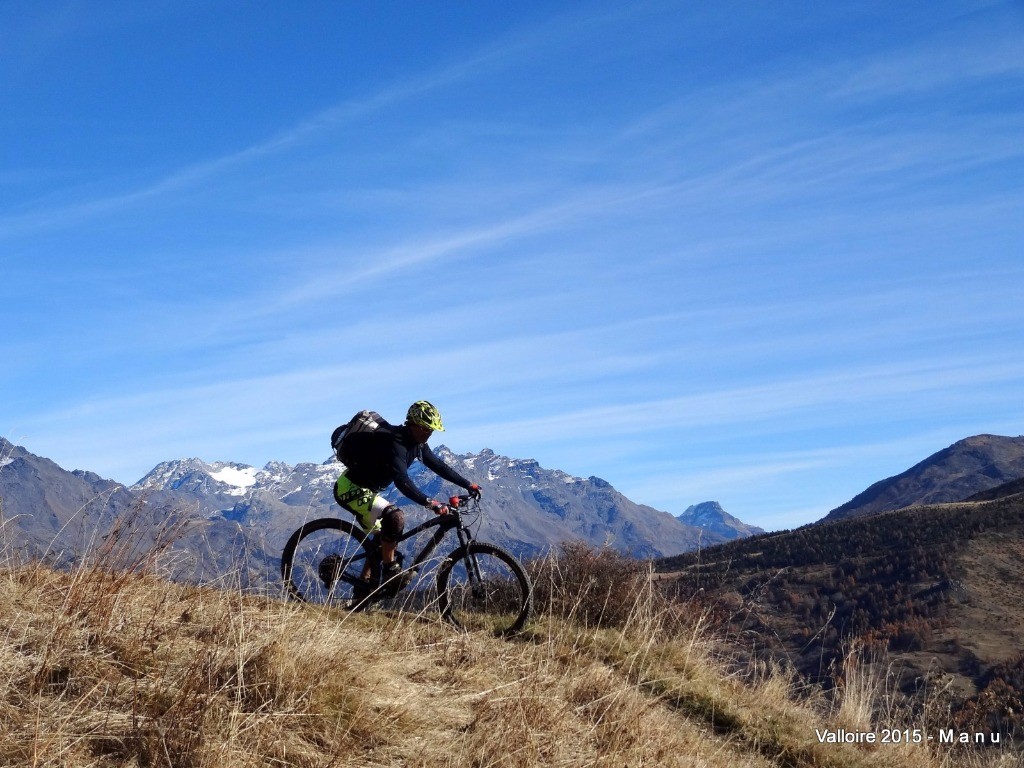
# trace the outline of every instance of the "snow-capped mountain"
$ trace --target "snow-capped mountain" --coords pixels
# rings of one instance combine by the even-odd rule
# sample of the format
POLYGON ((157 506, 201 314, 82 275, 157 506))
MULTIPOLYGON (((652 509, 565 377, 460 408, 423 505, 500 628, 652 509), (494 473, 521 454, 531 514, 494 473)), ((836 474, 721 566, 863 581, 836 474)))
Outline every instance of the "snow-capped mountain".
MULTIPOLYGON (((581 478, 541 467, 535 460, 504 457, 487 448, 478 453, 456 454, 442 445, 434 452, 462 474, 482 486, 487 503, 485 518, 479 535, 523 554, 536 554, 566 540, 582 540, 595 545, 607 545, 634 556, 653 557, 665 556, 743 536, 743 526, 698 526, 649 507, 633 503, 600 477, 581 478)), ((337 462, 291 465, 274 461, 262 469, 226 462, 206 463, 196 458, 162 463, 133 486, 132 491, 172 493, 194 505, 206 517, 222 517, 261 532, 276 531, 286 537, 302 520, 344 514, 333 501, 332 486, 345 467, 337 462)), ((442 500, 462 490, 443 481, 418 463, 409 470, 413 481, 429 495, 442 500)), ((412 525, 428 514, 391 488, 386 496, 405 508, 412 525)))
POLYGON ((137 492, 163 491, 175 493, 198 502, 200 510, 211 513, 233 509, 235 505, 255 492, 269 493, 289 505, 306 505, 315 498, 319 502, 332 502, 331 489, 341 470, 341 464, 300 464, 294 467, 282 462, 270 462, 261 469, 242 464, 227 462, 208 463, 200 459, 192 458, 161 463, 130 488, 137 492))
POLYGON ((224 462, 207 463, 196 458, 182 460, 162 462, 134 486, 134 490, 179 490, 200 495, 221 494, 243 496, 256 482, 257 469, 249 466, 224 462))

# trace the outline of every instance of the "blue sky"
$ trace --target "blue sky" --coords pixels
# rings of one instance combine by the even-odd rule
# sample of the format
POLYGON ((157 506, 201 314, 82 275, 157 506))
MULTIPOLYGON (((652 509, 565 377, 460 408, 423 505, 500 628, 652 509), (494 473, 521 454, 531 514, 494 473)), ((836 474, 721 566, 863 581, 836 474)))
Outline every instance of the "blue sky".
POLYGON ((816 520, 863 489, 969 434, 1024 432, 1024 7, 1020 2, 846 3, 663 2, 483 3, 256 3, 95 1, 0 4, 0 434, 69 468, 85 468, 130 484, 162 460, 190 456, 247 463, 323 461, 332 427, 363 406, 400 421, 409 402, 425 397, 440 406, 449 430, 433 440, 459 451, 493 450, 582 476, 602 476, 633 499, 675 513, 712 498, 745 521, 776 530, 816 520))

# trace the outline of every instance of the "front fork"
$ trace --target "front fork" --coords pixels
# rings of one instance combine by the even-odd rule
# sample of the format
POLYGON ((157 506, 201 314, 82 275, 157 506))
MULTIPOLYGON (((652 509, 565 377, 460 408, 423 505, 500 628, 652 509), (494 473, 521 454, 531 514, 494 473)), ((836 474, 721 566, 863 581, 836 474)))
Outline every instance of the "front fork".
POLYGON ((469 551, 469 545, 472 541, 464 528, 460 526, 456 529, 460 544, 460 547, 467 551, 466 562, 467 575, 471 586, 471 590, 474 598, 481 598, 482 584, 483 580, 475 554, 469 551))

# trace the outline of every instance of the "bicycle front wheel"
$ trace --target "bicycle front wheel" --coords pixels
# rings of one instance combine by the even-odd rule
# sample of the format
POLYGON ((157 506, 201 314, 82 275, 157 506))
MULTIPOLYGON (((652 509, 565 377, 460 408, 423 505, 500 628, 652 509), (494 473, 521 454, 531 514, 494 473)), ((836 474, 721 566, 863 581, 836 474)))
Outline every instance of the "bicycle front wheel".
POLYGON ((532 585, 524 568, 512 554, 492 544, 473 542, 453 553, 444 561, 437 575, 438 598, 441 615, 455 626, 468 630, 486 630, 500 636, 507 636, 519 632, 529 619, 532 609, 532 585))
POLYGON ((357 609, 365 607, 369 589, 362 576, 371 553, 366 549, 372 545, 367 536, 352 523, 334 518, 323 518, 308 522, 293 533, 286 544, 282 554, 281 570, 283 579, 291 596, 301 601, 344 608, 357 609))

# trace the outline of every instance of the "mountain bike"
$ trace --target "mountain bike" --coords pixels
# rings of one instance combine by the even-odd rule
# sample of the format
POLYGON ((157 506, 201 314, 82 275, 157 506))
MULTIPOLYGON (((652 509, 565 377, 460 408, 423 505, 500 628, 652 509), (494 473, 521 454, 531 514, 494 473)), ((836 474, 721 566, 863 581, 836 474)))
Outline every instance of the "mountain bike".
POLYGON ((304 602, 333 606, 352 611, 362 611, 376 603, 397 599, 404 590, 404 605, 422 608, 435 604, 444 620, 466 630, 486 629, 504 637, 521 631, 532 612, 532 584, 519 559, 499 546, 475 540, 470 528, 480 517, 479 501, 466 494, 449 499, 449 513, 434 517, 404 533, 398 545, 432 528, 437 528, 409 566, 399 575, 382 582, 380 547, 377 537, 351 522, 335 518, 322 518, 305 523, 291 535, 282 552, 281 574, 291 597, 304 602), (456 534, 458 546, 438 562, 427 560, 451 530, 456 534))

